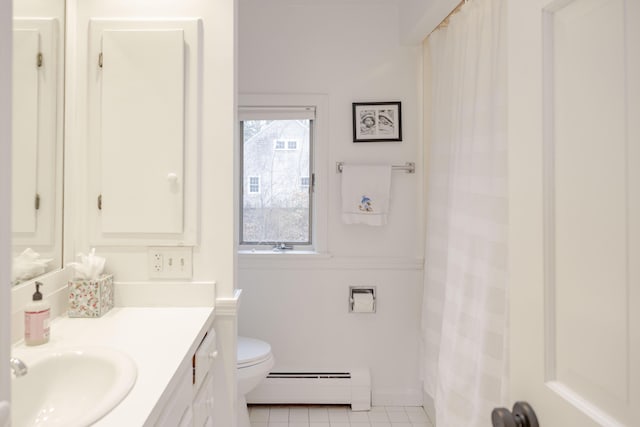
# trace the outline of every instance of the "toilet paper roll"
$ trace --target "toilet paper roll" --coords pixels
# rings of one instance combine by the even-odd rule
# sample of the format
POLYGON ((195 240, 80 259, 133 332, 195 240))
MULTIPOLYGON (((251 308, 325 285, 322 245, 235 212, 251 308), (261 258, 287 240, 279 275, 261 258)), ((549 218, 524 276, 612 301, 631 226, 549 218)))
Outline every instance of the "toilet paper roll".
POLYGON ((374 312, 374 299, 372 293, 353 293, 353 307, 352 311, 360 313, 370 313, 374 312))

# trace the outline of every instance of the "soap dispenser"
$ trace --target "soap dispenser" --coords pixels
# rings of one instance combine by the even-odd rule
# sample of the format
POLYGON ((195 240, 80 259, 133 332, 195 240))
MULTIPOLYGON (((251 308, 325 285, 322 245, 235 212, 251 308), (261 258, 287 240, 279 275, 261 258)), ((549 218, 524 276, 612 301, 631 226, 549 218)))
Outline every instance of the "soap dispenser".
POLYGON ((43 294, 38 290, 43 283, 35 281, 36 291, 32 297, 32 301, 25 306, 25 343, 30 346, 43 344, 49 341, 50 331, 49 323, 50 321, 50 303, 43 299, 43 294))

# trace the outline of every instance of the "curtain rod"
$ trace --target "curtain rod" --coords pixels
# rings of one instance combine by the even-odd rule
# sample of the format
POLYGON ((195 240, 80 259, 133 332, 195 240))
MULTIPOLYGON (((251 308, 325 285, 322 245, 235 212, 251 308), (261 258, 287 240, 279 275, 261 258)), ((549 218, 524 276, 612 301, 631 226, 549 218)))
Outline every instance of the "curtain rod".
POLYGON ((440 23, 431 31, 427 37, 427 38, 434 32, 440 29, 445 28, 449 25, 449 21, 451 17, 455 14, 459 12, 463 5, 465 5, 470 0, 461 0, 458 4, 440 23))
MULTIPOLYGON (((392 170, 403 170, 407 172, 408 173, 415 173, 415 163, 413 162, 407 162, 403 165, 392 165, 392 170)), ((336 162, 336 173, 342 173, 343 169, 343 162, 336 162)))

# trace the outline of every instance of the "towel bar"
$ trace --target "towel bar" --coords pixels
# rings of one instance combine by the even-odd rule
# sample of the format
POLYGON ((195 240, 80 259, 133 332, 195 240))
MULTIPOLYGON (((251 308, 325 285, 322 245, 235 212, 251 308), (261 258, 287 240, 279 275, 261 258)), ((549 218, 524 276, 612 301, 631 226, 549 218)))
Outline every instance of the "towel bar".
MULTIPOLYGON (((407 172, 405 173, 415 173, 415 163, 413 162, 407 162, 403 165, 392 165, 392 170, 403 170, 407 172)), ((343 166, 343 162, 336 162, 336 173, 342 173, 343 166)))

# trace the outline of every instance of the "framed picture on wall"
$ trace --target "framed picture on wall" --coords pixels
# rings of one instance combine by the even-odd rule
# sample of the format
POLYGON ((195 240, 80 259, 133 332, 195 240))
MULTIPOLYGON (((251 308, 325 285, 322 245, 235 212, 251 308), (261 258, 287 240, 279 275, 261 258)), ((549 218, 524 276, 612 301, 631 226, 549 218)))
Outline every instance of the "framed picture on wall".
POLYGON ((375 142, 402 141, 401 102, 377 102, 359 103, 357 102, 352 104, 353 112, 353 142, 375 142))

